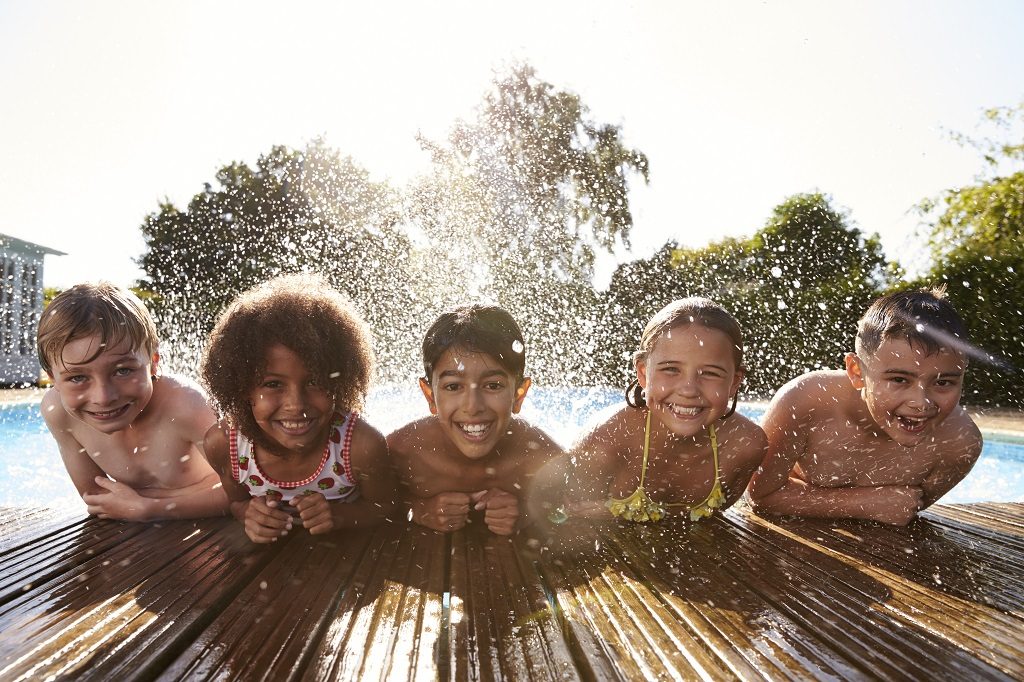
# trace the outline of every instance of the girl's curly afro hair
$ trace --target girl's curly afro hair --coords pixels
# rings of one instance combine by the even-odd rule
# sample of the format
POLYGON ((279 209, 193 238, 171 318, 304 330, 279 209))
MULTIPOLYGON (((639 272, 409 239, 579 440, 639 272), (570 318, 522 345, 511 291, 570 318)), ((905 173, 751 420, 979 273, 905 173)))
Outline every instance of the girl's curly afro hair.
POLYGON ((335 409, 346 412, 361 408, 373 375, 374 357, 367 327, 349 299, 316 275, 287 275, 277 277, 240 294, 221 314, 208 340, 203 356, 200 371, 202 380, 222 414, 248 437, 265 447, 269 446, 253 417, 248 397, 264 373, 268 348, 278 344, 283 345, 302 358, 308 370, 335 399, 335 409))

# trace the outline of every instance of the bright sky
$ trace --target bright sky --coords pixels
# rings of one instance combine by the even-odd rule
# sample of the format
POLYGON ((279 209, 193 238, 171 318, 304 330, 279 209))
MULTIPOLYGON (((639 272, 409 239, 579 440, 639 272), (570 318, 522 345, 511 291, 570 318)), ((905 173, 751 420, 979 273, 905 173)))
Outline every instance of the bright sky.
POLYGON ((1013 0, 958 2, 650 2, 521 0, 515 3, 451 2, 186 2, 8 0, 0 4, 0 232, 65 251, 68 256, 46 258, 45 284, 64 288, 80 280, 104 278, 130 285, 141 273, 132 262, 145 248, 137 227, 165 196, 181 207, 227 162, 254 160, 276 143, 299 147, 318 135, 381 177, 401 183, 428 162, 415 141, 417 130, 439 139, 456 118, 469 116, 497 70, 518 59, 530 62, 543 79, 580 94, 595 119, 622 124, 627 142, 649 154, 652 183, 634 190, 636 255, 647 255, 671 237, 693 247, 727 236, 749 235, 763 225, 774 206, 791 194, 819 189, 831 195, 863 231, 880 233, 888 256, 907 260, 921 245, 909 207, 924 197, 969 181, 982 169, 977 156, 950 143, 943 130, 973 131, 982 109, 1024 100, 1024 4, 1013 0))

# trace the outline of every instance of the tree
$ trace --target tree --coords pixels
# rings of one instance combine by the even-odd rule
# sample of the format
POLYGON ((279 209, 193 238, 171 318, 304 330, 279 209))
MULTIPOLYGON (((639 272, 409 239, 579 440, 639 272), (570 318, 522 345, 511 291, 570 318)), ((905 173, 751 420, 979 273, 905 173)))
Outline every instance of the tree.
POLYGON ((978 351, 972 360, 964 395, 967 402, 1024 407, 1020 367, 1024 369, 1024 279, 1024 168, 1024 106, 1024 102, 1016 106, 990 109, 983 116, 996 129, 977 140, 955 134, 954 140, 979 150, 983 159, 983 170, 973 185, 951 189, 919 205, 930 236, 934 261, 931 269, 918 285, 945 283, 950 301, 963 315, 978 351))
POLYGON ((812 369, 841 367, 846 352, 852 350, 858 320, 870 303, 895 280, 898 272, 894 264, 887 262, 877 235, 865 236, 850 220, 846 213, 833 207, 830 196, 818 192, 791 196, 774 209, 769 221, 752 239, 746 265, 748 292, 743 303, 737 302, 736 314, 748 333, 750 353, 748 384, 766 396, 795 376, 812 369))
MULTIPOLYGON (((217 188, 207 183, 183 211, 166 201, 157 212, 148 216, 141 227, 147 248, 139 262, 148 277, 144 285, 158 297, 154 307, 164 341, 179 352, 176 362, 184 367, 194 367, 204 339, 220 310, 238 293, 277 274, 299 271, 318 271, 353 299, 381 341, 391 336, 391 330, 411 325, 408 282, 404 265, 410 246, 404 233, 397 229, 398 207, 393 191, 385 184, 372 182, 365 170, 317 140, 300 152, 278 145, 259 158, 254 169, 243 163, 231 163, 216 173, 217 188)), ((378 343, 389 366, 390 355, 405 357, 409 354, 391 343, 378 343)))
POLYGON ((877 236, 866 237, 821 193, 793 195, 775 208, 767 224, 748 240, 726 239, 699 249, 684 249, 670 241, 651 258, 621 265, 614 274, 602 308, 606 327, 628 330, 624 337, 610 340, 600 351, 601 366, 611 383, 620 383, 644 325, 657 310, 674 299, 691 296, 710 297, 732 313, 745 331, 746 392, 766 397, 791 378, 810 369, 840 366, 844 352, 851 349, 857 321, 865 308, 895 276, 894 266, 885 261, 877 236))
POLYGON ((586 375, 589 359, 572 352, 593 335, 593 319, 588 313, 595 301, 591 283, 596 248, 611 250, 617 241, 628 246, 633 221, 628 199, 629 176, 634 172, 647 181, 647 159, 641 152, 625 147, 618 126, 593 122, 579 96, 538 79, 533 69, 522 64, 495 82, 473 121, 456 123, 445 142, 420 141, 435 162, 433 172, 412 184, 407 205, 411 221, 426 235, 428 244, 416 261, 441 275, 443 283, 424 270, 418 278, 426 283, 424 300, 438 307, 437 291, 455 291, 461 298, 488 298, 500 302, 521 321, 531 344, 532 364, 547 381, 572 381, 586 375))

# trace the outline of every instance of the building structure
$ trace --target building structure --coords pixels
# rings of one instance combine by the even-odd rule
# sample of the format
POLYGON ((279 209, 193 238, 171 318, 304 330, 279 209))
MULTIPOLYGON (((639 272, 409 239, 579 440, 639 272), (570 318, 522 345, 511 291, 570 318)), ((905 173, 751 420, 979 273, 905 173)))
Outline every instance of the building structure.
POLYGON ((43 277, 44 255, 66 255, 62 252, 0 233, 0 385, 34 384, 39 380, 40 368, 36 350, 36 330, 43 307, 43 277))

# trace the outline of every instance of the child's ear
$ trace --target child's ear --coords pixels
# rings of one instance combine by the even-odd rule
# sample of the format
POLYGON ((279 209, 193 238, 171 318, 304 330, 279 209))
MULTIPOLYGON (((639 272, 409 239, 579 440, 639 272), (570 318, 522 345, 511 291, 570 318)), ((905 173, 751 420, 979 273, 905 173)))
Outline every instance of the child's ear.
POLYGON ((517 414, 520 412, 523 402, 532 383, 531 379, 527 377, 524 379, 516 390, 516 397, 513 404, 512 410, 513 414, 517 414))
POLYGON ((646 389, 647 378, 646 377, 646 362, 643 360, 638 360, 635 364, 636 378, 641 389, 646 389))
POLYGON ((745 375, 745 370, 741 367, 736 370, 732 384, 730 390, 730 395, 735 394, 738 390, 742 382, 745 375))
POLYGON ((429 384, 425 378, 419 378, 419 386, 427 402, 431 414, 436 416, 437 412, 436 404, 434 400, 433 392, 429 384))
POLYGON ((861 360, 855 353, 847 353, 845 356, 845 365, 848 378, 855 389, 860 389, 864 388, 865 384, 862 371, 861 360))
POLYGON ((151 362, 151 376, 155 378, 159 376, 158 366, 159 367, 160 356, 158 351, 154 351, 152 355, 151 362))

